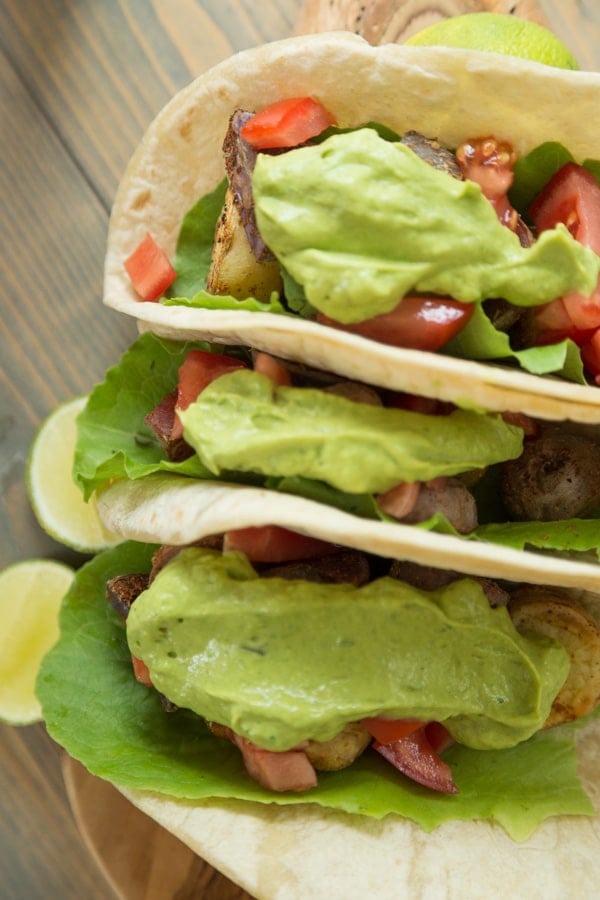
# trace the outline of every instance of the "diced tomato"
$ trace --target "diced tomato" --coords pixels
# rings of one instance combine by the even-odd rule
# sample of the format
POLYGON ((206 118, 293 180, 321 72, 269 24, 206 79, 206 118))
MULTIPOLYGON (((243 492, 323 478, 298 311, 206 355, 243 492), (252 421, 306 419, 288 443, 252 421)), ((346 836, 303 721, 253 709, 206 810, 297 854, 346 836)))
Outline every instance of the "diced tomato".
POLYGON ((335 124, 334 116, 319 102, 309 97, 301 97, 282 100, 267 106, 247 121, 240 131, 242 138, 257 150, 280 148, 291 148, 299 145, 318 135, 328 127, 335 124))
MULTIPOLYGON (((246 367, 245 363, 239 359, 225 355, 199 350, 192 350, 187 355, 178 373, 179 378, 175 408, 175 412, 187 409, 190 404, 194 402, 205 387, 213 381, 223 375, 246 367)), ((179 417, 175 415, 170 441, 177 440, 183 436, 183 430, 179 417)))
POLYGON ((236 551, 244 553, 251 562, 283 562, 322 556, 335 552, 337 548, 334 544, 295 532, 279 526, 269 525, 231 530, 224 534, 223 551, 236 551))
POLYGON ((291 381, 289 373, 285 366, 272 356, 264 352, 260 352, 256 354, 254 361, 254 370, 269 377, 276 385, 290 385, 291 381))
POLYGON ((176 272, 165 253, 158 245, 150 234, 148 234, 125 261, 124 265, 136 292, 145 301, 155 301, 163 294, 176 278, 176 272))
POLYGON ((247 367, 243 361, 234 357, 200 350, 192 350, 187 355, 179 371, 178 393, 176 406, 176 410, 185 410, 210 383, 223 375, 247 367))
POLYGON ((453 794, 458 792, 450 767, 437 753, 444 747, 445 734, 437 729, 430 729, 434 723, 430 723, 391 743, 383 744, 377 743, 373 746, 383 757, 409 778, 431 789, 446 793, 453 794))
POLYGON ((323 324, 366 337, 384 344, 412 349, 432 351, 440 349, 466 325, 473 312, 473 305, 438 297, 416 296, 407 296, 391 312, 382 314, 358 323, 343 324, 333 320, 321 313, 317 314, 317 320, 323 324))
MULTIPOLYGON (((553 228, 559 223, 564 224, 576 240, 600 254, 600 186, 593 175, 583 167, 571 162, 561 168, 550 180, 531 205, 530 213, 538 232, 553 228)), ((590 298, 576 292, 572 293, 540 309, 536 317, 538 330, 547 336, 547 332, 558 331, 562 337, 571 337, 579 343, 585 343, 588 338, 585 333, 600 326, 600 283, 590 298), (565 316, 571 327, 566 327, 565 316), (554 327, 559 321, 562 327, 554 327)))
POLYGON ((131 656, 135 678, 141 683, 148 687, 153 687, 153 686, 149 670, 145 662, 132 654, 131 656))
POLYGON ((405 737, 418 729, 423 727, 424 724, 422 720, 414 719, 400 719, 392 720, 379 717, 370 717, 362 720, 362 723, 370 734, 378 743, 383 744, 391 743, 405 737))
POLYGON ((563 223, 577 240, 593 249, 596 253, 600 253, 600 186, 591 172, 576 163, 569 162, 554 175, 533 202, 530 209, 530 213, 538 232, 553 228, 559 223, 563 223))

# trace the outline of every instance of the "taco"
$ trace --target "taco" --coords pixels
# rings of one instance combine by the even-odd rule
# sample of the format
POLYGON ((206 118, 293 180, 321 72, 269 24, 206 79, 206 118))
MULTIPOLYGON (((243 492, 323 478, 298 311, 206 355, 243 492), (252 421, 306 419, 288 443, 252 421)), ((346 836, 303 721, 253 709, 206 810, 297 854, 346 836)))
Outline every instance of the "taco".
MULTIPOLYGON (((266 802, 276 821, 303 832, 311 821, 334 829, 356 827, 355 838, 371 832, 384 836, 390 826, 362 819, 395 816, 389 835, 405 839, 453 820, 494 819, 516 840, 524 840, 544 818, 591 814, 590 801, 575 781, 575 736, 584 755, 595 752, 598 690, 598 565, 583 558, 567 558, 567 545, 559 542, 560 553, 540 554, 427 530, 364 511, 365 499, 309 478, 297 478, 292 490, 273 477, 252 483, 261 472, 219 471, 220 483, 196 454, 169 460, 145 418, 173 421, 173 394, 189 394, 179 375, 189 358, 218 375, 197 399, 212 389, 227 408, 232 402, 219 393, 224 383, 257 376, 271 398, 274 373, 280 382, 283 364, 269 357, 270 379, 251 366, 266 357, 237 348, 175 343, 145 333, 92 393, 79 424, 81 432, 75 469, 83 486, 99 489, 98 508, 108 528, 135 542, 97 559, 80 577, 79 586, 65 607, 61 641, 45 663, 38 687, 50 733, 93 772, 112 781, 170 829, 207 856, 204 830, 252 814, 240 801, 266 802), (407 766, 406 745, 396 740, 395 767, 371 746, 371 730, 399 712, 397 707, 384 716, 337 710, 338 697, 325 703, 325 692, 338 682, 321 666, 332 659, 326 645, 356 647, 362 664, 343 666, 366 687, 369 652, 357 642, 369 633, 365 620, 348 625, 359 609, 375 625, 370 602, 382 603, 391 584, 394 597, 438 603, 471 628, 480 628, 485 617, 509 627, 513 639, 522 627, 525 648, 530 630, 568 638, 577 660, 566 695, 551 698, 565 674, 554 653, 541 680, 547 695, 536 700, 533 733, 513 746, 478 749, 459 742, 431 757, 436 764, 423 771, 421 751, 407 766), (295 749, 304 744, 293 714, 287 725, 294 733, 275 757, 256 741, 255 728, 241 698, 231 703, 239 712, 201 705, 161 679, 147 646, 135 645, 134 623, 150 576, 154 589, 175 576, 176 584, 164 592, 181 600, 201 584, 213 584, 223 617, 251 629, 232 641, 252 663, 265 664, 265 648, 249 609, 258 602, 279 631, 295 634, 296 645, 281 652, 311 676, 311 691, 319 696, 317 720, 333 705, 335 722, 316 721, 309 762, 295 749), (316 624, 302 607, 327 604, 325 620, 316 624), (288 790, 290 739, 294 780, 301 765, 300 792, 288 790), (312 663, 300 665, 302 648, 312 649, 312 663), (84 664, 93 697, 80 684, 84 664), (139 677, 155 689, 135 683, 131 651, 139 677), (249 584, 266 592, 259 601, 247 588, 249 584), (291 804, 288 818, 272 805, 291 804), (345 638, 340 618, 354 631, 345 638), (263 782, 254 783, 243 762, 263 782), (107 585, 116 610, 105 601, 107 585), (285 624, 282 607, 294 616, 285 624), (544 729, 554 718, 563 725, 544 729)), ((466 421, 468 452, 489 452, 488 428, 494 453, 509 457, 521 451, 522 428, 501 417, 459 410, 466 421)), ((472 744, 446 710, 411 707, 393 727, 417 726, 407 746, 443 746, 447 727, 472 744)), ((468 694, 464 685, 484 685, 489 698, 492 686, 464 666, 453 681, 451 661, 437 650, 434 629, 426 628, 427 651, 415 650, 442 678, 447 694, 468 694)), ((219 436, 230 453, 240 434, 249 459, 252 447, 245 415, 267 431, 278 405, 253 411, 252 392, 232 408, 234 423, 219 436)), ((277 704, 230 655, 231 666, 251 694, 267 697, 269 726, 290 707, 289 694, 277 704)), ((313 413, 321 406, 315 394, 333 386, 326 374, 301 366, 292 373, 312 385, 280 389, 308 392, 313 413)), ((374 439, 362 425, 362 405, 371 409, 375 387, 353 383, 362 400, 347 402, 359 427, 354 440, 374 439)), ((172 626, 150 611, 152 645, 164 641, 172 626)), ((441 465, 448 463, 463 452, 457 435, 441 444, 441 465)), ((513 685, 527 683, 535 655, 530 644, 513 685)), ((570 534, 575 522, 537 522, 541 531, 570 534)), ((208 857, 239 880, 241 871, 209 847, 208 857)), ((193 667, 178 647, 165 646, 164 659, 180 661, 186 672, 193 667)), ((361 447, 360 468, 369 471, 378 449, 361 447)), ((211 648, 216 646, 220 625, 204 603, 201 608, 211 620, 211 648)), ((476 640, 481 659, 496 653, 481 635, 476 640)), ((453 412, 415 413, 437 425, 453 412)), ((587 519, 592 545, 577 544, 579 552, 597 544, 597 524, 587 519)), ((385 642, 376 639, 375 672, 383 665, 385 642)), ((206 436, 218 418, 212 409, 200 429, 206 436)), ((470 654, 452 641, 440 642, 463 658, 470 654)), ((179 454, 182 448, 168 427, 166 443, 179 454)), ((583 785, 593 795, 593 776, 583 768, 583 785)), ((195 647, 192 655, 206 658, 213 650, 195 647)), ((181 608, 173 616, 186 622, 189 613, 181 608)), ((379 633, 393 635, 386 618, 379 633)), ((414 615, 424 622, 424 609, 417 604, 414 615)), ((250 866, 255 851, 241 851, 250 866)), ((517 462, 506 458, 488 469, 517 462)), ((493 840, 506 840, 495 827, 493 840)), ((427 460, 420 442, 419 462, 427 460)), ((334 418, 327 404, 325 422, 334 418)), ((345 468, 337 456, 337 475, 345 468)), ((391 406, 392 415, 408 411, 391 406)))
POLYGON ((157 473, 250 486, 286 496, 300 496, 356 517, 359 529, 380 522, 397 529, 421 531, 423 553, 427 555, 427 531, 444 534, 446 543, 461 557, 475 554, 492 561, 499 545, 517 550, 537 550, 545 555, 534 560, 534 566, 553 565, 558 585, 566 576, 559 561, 566 556, 596 566, 600 549, 600 443, 597 427, 534 420, 517 409, 498 414, 480 412, 347 379, 246 348, 167 341, 148 332, 140 337, 92 392, 80 417, 73 475, 86 498, 113 479, 137 481, 157 473))
POLYGON ((412 897, 441 884, 469 884, 469 896, 490 896, 490 879, 504 872, 497 894, 542 886, 554 896, 594 884, 598 874, 597 719, 599 615, 598 569, 567 561, 561 564, 592 590, 556 588, 551 582, 560 567, 542 568, 533 554, 505 552, 482 564, 474 553, 458 558, 446 552, 443 536, 426 535, 428 557, 420 567, 406 565, 419 542, 419 531, 376 523, 358 525, 355 518, 308 500, 162 474, 134 482, 118 481, 99 496, 100 511, 107 525, 133 540, 103 554, 82 569, 62 611, 60 640, 44 660, 37 687, 49 733, 94 773, 115 783, 134 803, 257 896, 293 896, 298 887, 324 897, 333 877, 336 891, 357 895, 380 870, 371 894, 384 897, 403 889, 412 897), (319 544, 304 561, 250 562, 244 553, 220 550, 247 525, 238 546, 249 551, 264 524, 292 527, 319 544), (289 786, 287 766, 273 774, 274 738, 283 761, 310 753, 318 774, 302 791, 272 790, 289 786), (402 681, 402 706, 387 709, 403 721, 381 722, 381 685, 402 681), (414 724, 415 730, 391 741, 377 727, 414 724), (149 672, 137 669, 147 686, 134 679, 131 654, 145 657, 149 672), (441 580, 416 587, 415 571, 441 580), (431 723, 441 721, 455 740, 443 750, 448 734, 431 723), (410 657, 415 665, 408 681, 402 669, 410 657), (339 726, 348 716, 354 723, 350 731, 339 726), (379 753, 372 745, 372 732, 379 734, 379 753), (511 746, 518 731, 531 734, 511 746), (430 768, 421 766, 426 745, 430 768), (416 876, 410 860, 419 852, 416 876))
MULTIPOLYGON (((171 359, 171 385, 156 385, 161 366, 146 367, 125 395, 117 385, 90 398, 76 473, 85 490, 100 489, 99 507, 108 527, 135 541, 100 557, 84 570, 63 614, 62 639, 45 661, 38 685, 50 733, 74 755, 252 892, 281 897, 303 862, 312 896, 328 893, 418 893, 440 882, 469 884, 470 896, 489 896, 492 878, 506 891, 571 889, 597 880, 598 810, 593 808, 597 757, 598 579, 593 501, 580 518, 543 520, 506 540, 508 547, 434 531, 393 521, 373 510, 382 487, 361 494, 324 480, 322 469, 305 474, 271 473, 244 464, 244 456, 211 458, 200 451, 170 460, 143 419, 150 411, 168 412, 167 449, 175 452, 172 393, 178 384, 171 359), (462 715, 436 706, 364 707, 341 713, 326 653, 315 648, 311 636, 328 632, 307 616, 308 636, 294 626, 307 607, 337 609, 336 635, 354 597, 385 596, 387 591, 453 611, 465 626, 488 617, 527 651, 518 659, 527 669, 535 656, 545 672, 529 736, 511 745, 506 724, 492 728, 502 745, 481 749, 485 728, 474 738, 462 715), (272 702, 273 670, 261 684, 240 671, 234 690, 221 682, 218 705, 198 703, 160 671, 151 644, 184 675, 216 648, 172 645, 162 596, 194 596, 199 585, 211 585, 218 607, 229 622, 244 622, 239 609, 264 605, 267 621, 275 621, 286 595, 299 616, 282 629, 295 637, 293 653, 312 688, 303 696, 329 693, 335 720, 298 730, 292 714, 283 737, 271 720, 273 743, 265 747, 268 714, 247 698, 289 712, 294 676, 286 670, 287 700, 272 702), (435 790, 406 778, 406 755, 397 747, 403 774, 369 746, 346 768, 321 774, 308 791, 273 791, 256 784, 243 768, 268 752, 305 753, 304 740, 326 745, 358 717, 361 735, 374 718, 416 722, 413 738, 435 743, 446 727, 454 743, 438 754, 459 793, 435 790), (282 534, 296 546, 313 548, 307 559, 247 561, 249 543, 282 534), (96 440, 114 411, 131 413, 135 392, 147 407, 129 418, 125 443, 96 440), (434 881, 424 864, 418 885, 399 846, 438 856, 434 881), (556 637, 560 611, 580 625, 562 629, 584 670, 573 665, 556 637), (556 702, 568 669, 577 683, 567 702, 556 702), (139 672, 154 688, 135 682, 126 631, 130 633, 139 672), (349 878, 346 885, 327 860, 334 847, 349 878), (542 846, 543 865, 531 871, 526 851, 542 846), (347 577, 361 578, 367 556, 368 584, 348 585, 347 577), (565 854, 543 850, 556 835, 565 854), (583 792, 574 779, 576 741, 583 792), (87 671, 93 698, 81 686, 81 671, 87 671), (106 583, 121 613, 105 602, 106 583), (243 601, 250 582, 261 595, 243 601), (543 729, 560 710, 562 725, 543 729), (510 838, 524 842, 522 855, 510 838)), ((143 329, 177 342, 207 340, 226 345, 223 355, 239 362, 248 346, 310 369, 351 379, 362 388, 449 403, 446 417, 470 416, 469 436, 496 428, 495 457, 454 461, 458 468, 428 478, 468 478, 475 468, 496 469, 522 457, 523 429, 503 416, 508 411, 546 432, 579 433, 567 420, 579 420, 592 444, 600 410, 594 388, 531 374, 567 371, 585 383, 581 357, 573 339, 526 351, 499 352, 496 331, 487 359, 507 357, 532 371, 521 371, 425 350, 395 347, 344 329, 338 314, 316 321, 314 298, 291 263, 275 263, 276 288, 268 279, 245 293, 206 290, 206 278, 223 276, 214 224, 223 216, 226 236, 236 209, 227 193, 222 145, 237 109, 247 114, 288 98, 312 98, 336 119, 335 134, 298 151, 335 147, 348 154, 358 135, 386 156, 389 145, 407 147, 407 133, 454 150, 469 139, 490 135, 510 145, 520 160, 556 141, 579 163, 595 155, 589 128, 600 83, 595 75, 550 72, 538 66, 473 53, 388 46, 376 49, 345 33, 290 40, 233 57, 179 94, 151 126, 119 189, 111 219, 104 302, 137 318, 143 329), (142 301, 129 280, 140 248, 173 261, 176 279, 162 302, 142 301)), ((592 294, 598 275, 598 258, 559 227, 555 236, 535 241, 544 264, 559 251, 562 265, 549 268, 565 281, 537 304, 574 291, 592 294)), ((218 410, 228 409, 235 427, 213 436, 217 454, 242 435, 240 418, 255 389, 220 393, 224 383, 251 381, 234 363, 198 399, 215 400, 198 425, 201 449, 218 410)), ((247 635, 231 642, 259 669, 268 656, 249 615, 247 635)), ((261 434, 274 413, 272 401, 248 415, 261 434)), ((450 298, 449 307, 471 304, 480 327, 485 300, 450 298)), ((350 647, 369 633, 364 618, 338 646, 350 647)), ((454 664, 440 652, 438 659, 452 693, 454 664)), ((268 154, 268 161, 285 167, 294 159, 292 152, 268 154)), ((462 449, 454 438, 446 440, 444 464, 462 449)), ((173 356, 173 346, 144 334, 145 353, 152 342, 173 356)), ((412 164, 419 156, 411 147, 398 152, 412 164)), ((387 620, 378 626, 386 639, 395 639, 387 620)), ((183 437, 192 439, 193 402, 183 437)), ((483 686, 474 672, 460 684, 483 686)), ((374 656, 363 646, 365 672, 374 656)), ((480 724, 495 717, 480 709, 480 724)), ((374 655, 382 663, 385 640, 374 655)))
POLYGON ((566 72, 535 64, 475 52, 389 45, 375 48, 353 35, 335 33, 287 40, 239 54, 204 75, 175 97, 152 123, 121 182, 112 212, 105 272, 104 303, 137 318, 143 327, 178 340, 195 338, 253 347, 365 382, 488 410, 517 409, 532 416, 599 422, 600 408, 594 388, 598 265, 595 224, 586 234, 573 221, 596 222, 586 212, 599 189, 595 177, 598 139, 593 127, 600 77, 592 73, 566 72), (239 140, 252 113, 298 97, 305 117, 307 100, 318 108, 316 131, 336 122, 298 147, 262 151, 244 158, 248 143, 239 140), (153 282, 157 271, 147 259, 166 259, 167 281, 153 282), (449 173, 459 156, 468 177, 461 180, 449 173), (381 342, 400 330, 408 348, 381 342), (438 353, 431 349, 431 333, 443 341, 438 353), (246 240, 246 218, 259 224, 246 240), (241 167, 246 177, 239 186, 232 174, 241 167), (256 261, 266 249, 276 261, 256 261), (244 260, 253 241, 249 271, 244 260), (557 209, 569 209, 565 225, 557 209))

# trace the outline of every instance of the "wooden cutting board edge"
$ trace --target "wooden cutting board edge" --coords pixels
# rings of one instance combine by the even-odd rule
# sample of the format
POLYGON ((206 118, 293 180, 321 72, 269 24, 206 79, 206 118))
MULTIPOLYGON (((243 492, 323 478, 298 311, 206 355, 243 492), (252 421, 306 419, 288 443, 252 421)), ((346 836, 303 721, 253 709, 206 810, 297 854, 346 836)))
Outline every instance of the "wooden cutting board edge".
POLYGON ((168 900, 175 897, 179 900, 190 900, 201 897, 205 900, 251 900, 251 896, 199 857, 188 847, 131 804, 109 783, 92 775, 78 762, 65 753, 62 760, 62 770, 68 798, 80 835, 93 860, 119 900, 168 900))

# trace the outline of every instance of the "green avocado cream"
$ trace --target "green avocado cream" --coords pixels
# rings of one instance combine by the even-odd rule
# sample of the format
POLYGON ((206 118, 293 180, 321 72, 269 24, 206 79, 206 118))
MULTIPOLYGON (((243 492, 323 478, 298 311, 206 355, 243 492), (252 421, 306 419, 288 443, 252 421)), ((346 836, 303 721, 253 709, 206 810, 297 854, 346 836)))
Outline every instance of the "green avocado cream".
POLYGON ((186 440, 196 451, 202 463, 217 475, 224 471, 258 472, 270 476, 298 476, 322 481, 349 493, 367 493, 385 491, 401 481, 425 481, 443 475, 449 476, 520 456, 524 432, 496 415, 486 415, 458 409, 449 415, 435 416, 359 403, 316 389, 276 386, 268 377, 249 370, 241 370, 220 377, 203 390, 196 401, 180 414, 186 440))
POLYGON ((600 257, 573 239, 564 225, 542 233, 531 248, 522 248, 516 235, 500 223, 493 208, 474 181, 461 181, 433 168, 402 143, 385 141, 371 128, 335 135, 320 144, 275 155, 259 154, 252 181, 259 231, 284 268, 301 284, 312 307, 343 323, 357 322, 392 310, 408 292, 431 292, 467 302, 499 297, 521 306, 538 305, 575 290, 588 295, 594 291, 600 268, 600 257))
POLYGON ((545 639, 520 636, 504 608, 491 609, 479 585, 466 579, 429 594, 385 577, 362 587, 259 578, 244 556, 191 548, 178 553, 134 603, 126 623, 129 648, 148 665, 155 687, 176 704, 229 727, 262 747, 285 751, 305 739, 330 740, 345 724, 368 716, 405 717, 443 721, 457 741, 477 749, 511 747, 540 729, 567 674, 570 660, 563 647, 545 639))

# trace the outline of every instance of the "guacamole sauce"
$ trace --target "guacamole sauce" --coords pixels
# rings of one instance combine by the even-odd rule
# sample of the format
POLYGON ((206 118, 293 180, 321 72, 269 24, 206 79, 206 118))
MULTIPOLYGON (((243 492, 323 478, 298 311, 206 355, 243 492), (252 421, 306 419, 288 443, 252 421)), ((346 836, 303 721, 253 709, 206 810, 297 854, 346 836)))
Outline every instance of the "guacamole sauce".
POLYGON ((456 410, 449 415, 435 416, 359 403, 316 389, 277 386, 268 377, 249 370, 241 370, 220 377, 203 390, 196 401, 180 414, 186 440, 196 451, 201 461, 215 474, 231 470, 257 472, 269 476, 300 476, 325 482, 343 491, 361 493, 385 491, 401 481, 425 481, 440 476, 449 476, 520 456, 524 432, 496 415, 485 415, 465 410, 456 410))
POLYGON ((333 136, 322 143, 277 155, 259 154, 252 179, 257 221, 262 236, 287 272, 302 286, 312 307, 343 323, 358 322, 393 309, 408 292, 432 292, 466 302, 501 297, 519 306, 539 305, 575 290, 589 296, 595 288, 600 268, 600 258, 573 238, 562 224, 543 233, 530 249, 521 247, 518 237, 499 222, 493 208, 474 181, 461 181, 435 169, 402 144, 381 139, 373 129, 366 128, 333 136))
POLYGON ((569 669, 568 655, 562 647, 544 639, 518 635, 505 609, 491 609, 479 585, 466 579, 428 594, 388 577, 361 587, 260 578, 243 555, 190 548, 177 555, 136 600, 127 619, 127 638, 132 653, 147 662, 155 687, 178 705, 227 726, 262 747, 283 751, 306 739, 329 740, 349 722, 372 716, 443 721, 456 740, 477 749, 511 747, 540 729, 569 669))

